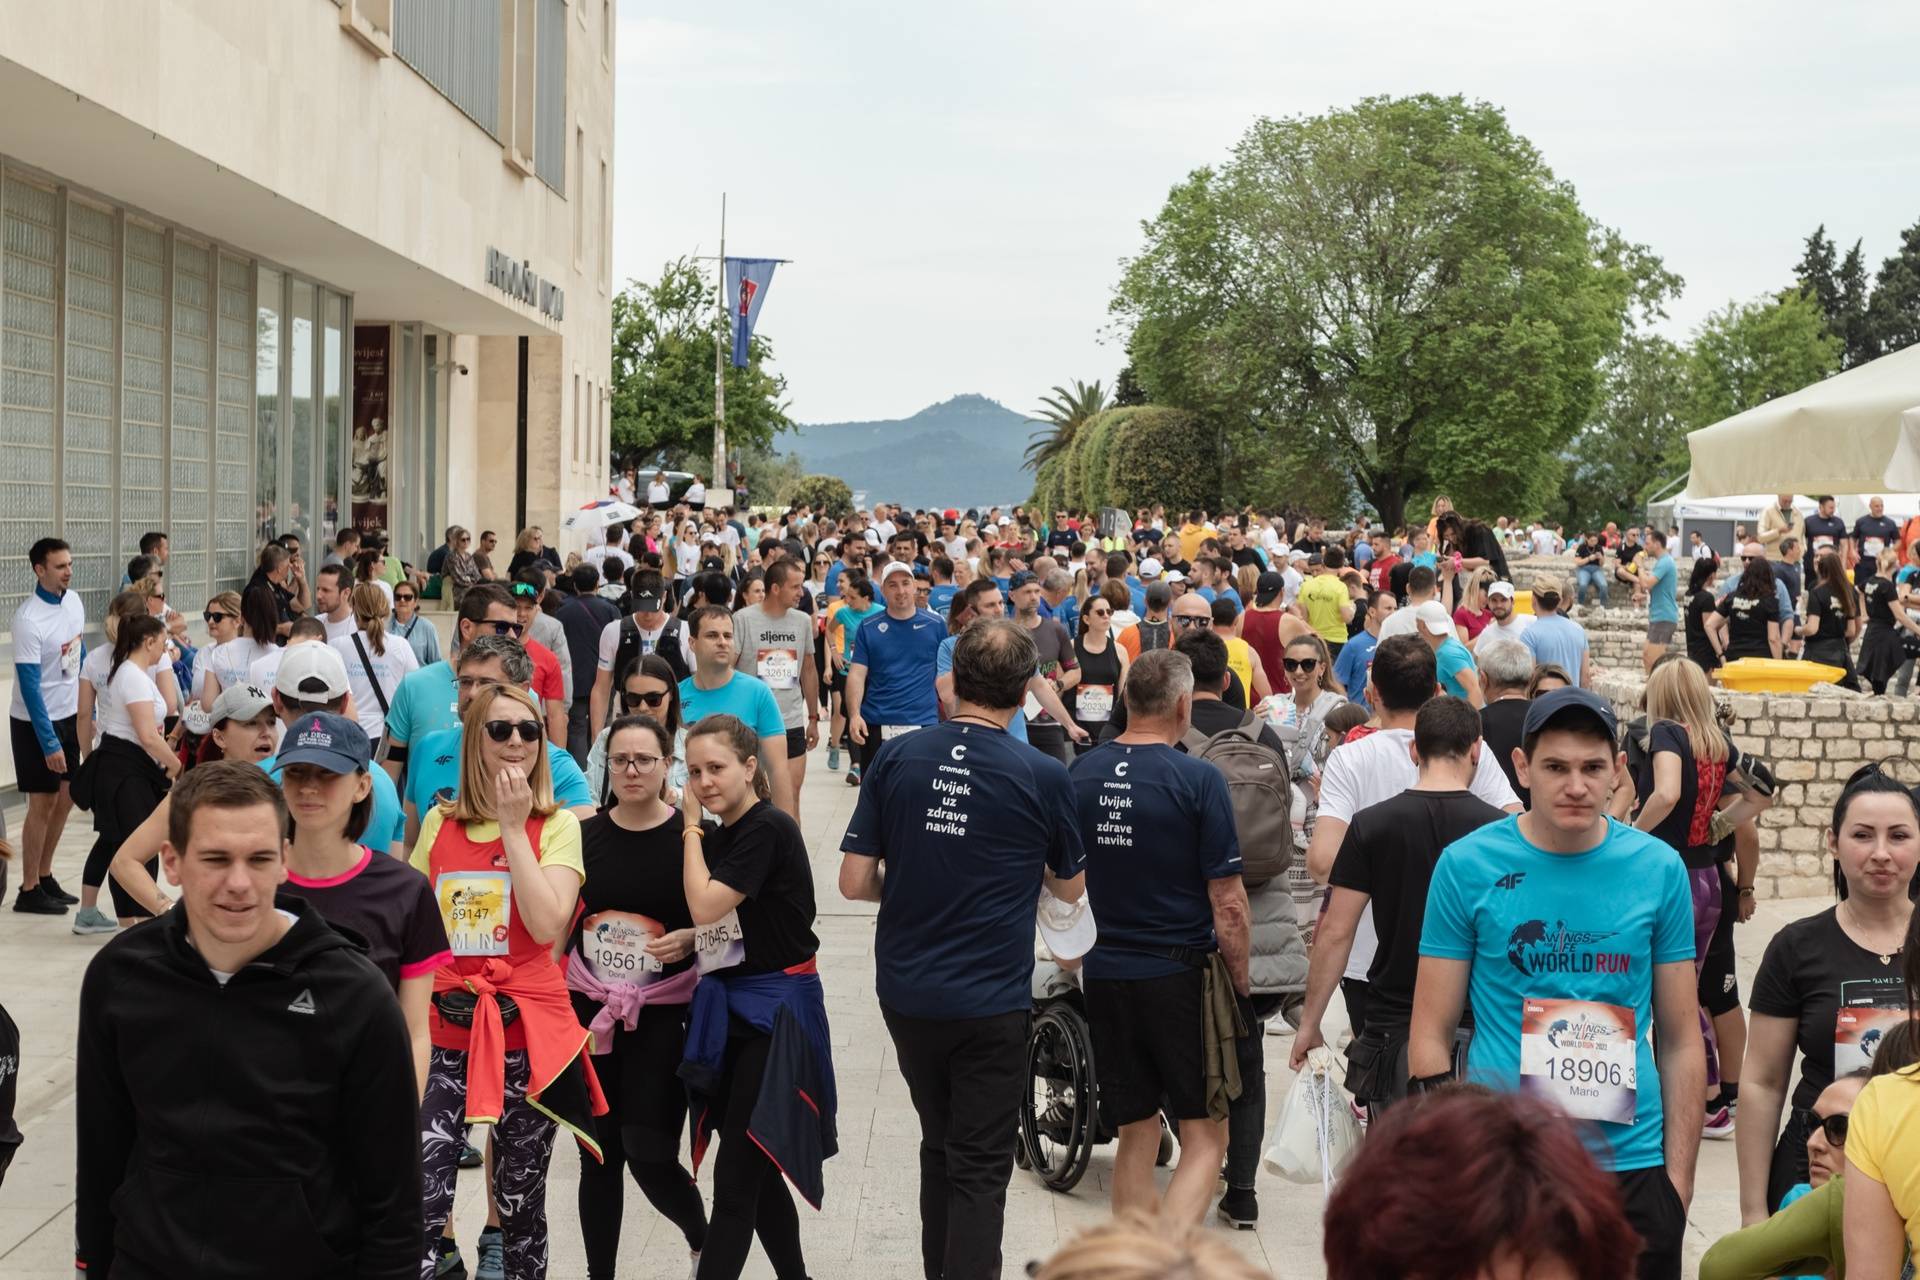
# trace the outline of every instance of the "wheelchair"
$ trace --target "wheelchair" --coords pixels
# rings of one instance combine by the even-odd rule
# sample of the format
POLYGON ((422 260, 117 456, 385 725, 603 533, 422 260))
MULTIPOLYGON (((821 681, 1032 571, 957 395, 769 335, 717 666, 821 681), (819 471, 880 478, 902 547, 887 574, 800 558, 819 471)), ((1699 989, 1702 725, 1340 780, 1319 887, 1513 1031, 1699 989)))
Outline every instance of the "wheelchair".
MULTIPOLYGON (((1034 1172, 1049 1190, 1070 1192, 1086 1174, 1094 1148, 1112 1141, 1116 1136, 1101 1124, 1098 1109, 1098 1081, 1082 991, 1076 974, 1065 971, 1048 958, 1037 962, 1034 983, 1034 1016, 1027 1044, 1027 1084, 1018 1113, 1017 1167, 1034 1172)), ((1165 1166, 1175 1150, 1173 1135, 1163 1115, 1156 1165, 1165 1166)))

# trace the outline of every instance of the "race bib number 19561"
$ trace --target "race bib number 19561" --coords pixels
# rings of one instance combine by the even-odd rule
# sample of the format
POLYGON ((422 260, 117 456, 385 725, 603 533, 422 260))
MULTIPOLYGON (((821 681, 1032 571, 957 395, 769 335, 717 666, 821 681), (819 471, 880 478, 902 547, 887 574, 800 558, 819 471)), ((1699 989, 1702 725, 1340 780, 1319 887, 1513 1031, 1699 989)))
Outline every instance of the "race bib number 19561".
POLYGON ((1523 998, 1520 1055, 1520 1092, 1552 1102, 1570 1115, 1584 1119, 1631 1125, 1636 1115, 1637 1040, 1634 1012, 1621 1006, 1573 1000, 1523 998))
POLYGON ((656 921, 643 915, 610 910, 587 917, 581 925, 582 946, 590 966, 603 982, 627 982, 642 986, 650 984, 663 969, 661 962, 645 951, 646 944, 664 935, 664 928, 656 921))
POLYGON ((698 970, 702 974, 739 965, 744 961, 744 937, 737 911, 729 911, 724 917, 710 924, 695 927, 694 942, 698 970))

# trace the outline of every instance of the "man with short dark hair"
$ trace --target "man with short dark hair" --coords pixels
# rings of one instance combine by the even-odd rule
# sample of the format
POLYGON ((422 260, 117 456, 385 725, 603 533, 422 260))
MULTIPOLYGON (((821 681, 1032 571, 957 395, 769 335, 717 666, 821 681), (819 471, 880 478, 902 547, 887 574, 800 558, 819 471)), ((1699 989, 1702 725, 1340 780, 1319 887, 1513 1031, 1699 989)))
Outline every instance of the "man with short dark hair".
POLYGON ((1670 552, 1667 535, 1653 529, 1648 536, 1647 549, 1642 558, 1638 584, 1648 593, 1648 626, 1646 643, 1643 647, 1643 665, 1649 674, 1658 658, 1667 652, 1680 620, 1676 559, 1670 552))
POLYGON ((799 817, 793 776, 787 767, 787 731, 778 701, 766 682, 736 670, 734 616, 722 605, 705 605, 695 610, 687 625, 693 635, 695 672, 678 684, 684 725, 690 728, 707 715, 728 714, 739 719, 760 738, 759 761, 771 784, 773 803, 797 821, 799 817))
POLYGON ((859 750, 858 763, 863 771, 882 741, 938 722, 938 701, 935 684, 939 646, 946 635, 945 621, 914 604, 912 568, 896 560, 883 567, 879 582, 887 604, 884 610, 862 621, 855 635, 847 673, 846 702, 850 736, 859 750))
POLYGON ((1484 1086, 1548 1099, 1580 1121, 1589 1152, 1617 1181, 1625 1211, 1646 1245, 1637 1274, 1644 1280, 1677 1280, 1701 1130, 1707 1061, 1698 1018, 1691 891, 1686 867, 1671 846, 1607 817, 1609 793, 1628 782, 1613 707, 1588 689, 1562 688, 1536 698, 1529 707, 1517 769, 1536 803, 1527 812, 1489 824, 1447 846, 1433 872, 1421 938, 1407 1061, 1411 1087, 1422 1091, 1453 1079, 1454 1029, 1469 1002, 1476 1022, 1465 1077, 1484 1086))
MULTIPOLYGON (((619 623, 620 610, 613 602, 598 593, 601 575, 594 565, 582 563, 571 572, 572 594, 562 602, 556 616, 565 633, 572 667, 572 699, 569 709, 567 746, 576 763, 584 768, 593 737, 591 733, 593 692, 597 679, 597 657, 600 637, 608 626, 619 623)), ((613 564, 611 558, 602 564, 613 564)))
POLYGON ((780 710, 786 736, 786 761, 793 792, 797 797, 805 779, 807 755, 819 741, 819 673, 813 658, 815 628, 813 618, 798 607, 804 592, 802 569, 796 561, 780 558, 766 568, 764 576, 765 596, 760 604, 741 607, 733 616, 737 670, 758 677, 773 693, 780 710))
POLYGON ((405 675, 393 695, 384 721, 387 750, 385 769, 396 783, 403 782, 409 743, 430 733, 457 727, 460 710, 454 666, 462 649, 482 635, 490 634, 518 639, 522 630, 510 595, 498 583, 479 583, 464 593, 457 615, 453 641, 448 658, 405 675))
POLYGON ((323 558, 321 569, 323 570, 331 566, 350 565, 361 546, 361 532, 355 527, 350 525, 339 529, 331 546, 323 558))
POLYGON ((1519 638, 1538 663, 1557 665, 1567 672, 1577 687, 1591 688, 1592 672, 1589 657, 1590 644, 1585 628, 1562 612, 1564 581, 1556 575, 1544 574, 1536 577, 1533 586, 1534 622, 1519 638))
MULTIPOLYGON (((1012 576, 1009 597, 1014 607, 1014 621, 1028 631, 1035 644, 1038 660, 1037 673, 1051 684, 1057 694, 1061 680, 1076 668, 1073 642, 1062 623, 1039 612, 1043 589, 1041 582, 1033 572, 1023 571, 1012 576)), ((1083 742, 1088 740, 1087 732, 1070 719, 1062 721, 1043 709, 1028 725, 1029 744, 1067 764, 1071 763, 1074 752, 1068 741, 1083 742)))
MULTIPOLYGON (((27 814, 21 837, 21 883, 13 908, 15 912, 63 916, 78 898, 66 892, 52 877, 52 859, 73 806, 68 781, 81 762, 77 734, 79 674, 85 655, 85 612, 79 594, 70 590, 74 562, 68 543, 56 538, 39 538, 27 552, 36 585, 15 610, 11 624, 14 676, 10 715, 11 746, 18 790, 27 797, 27 814)), ((0 861, 0 895, 4 894, 5 861, 0 861)))
POLYGON ((417 1276, 424 1228, 416 1084, 407 1025, 386 978, 354 943, 328 927, 306 902, 274 895, 286 878, 285 803, 269 777, 249 763, 216 760, 188 772, 174 788, 163 860, 168 879, 182 890, 178 909, 108 941, 89 965, 81 992, 77 1064, 76 1265, 90 1275, 345 1275, 399 1279, 417 1276), (223 1113, 246 1117, 246 1123, 209 1123, 223 1113))
POLYGON ((1078 927, 1044 932, 1065 965, 1075 968, 1093 924, 1084 904, 1080 827, 1064 803, 1070 777, 1060 762, 1014 744, 1005 729, 1020 713, 1038 656, 1026 630, 1007 620, 975 621, 956 638, 953 668, 955 710, 944 723, 883 743, 867 767, 855 813, 845 834, 839 883, 845 898, 880 903, 874 942, 879 1003, 921 1126, 919 1201, 924 1274, 970 1280, 1000 1276, 1005 1195, 1012 1164, 1019 1099, 1028 1082, 1026 1045, 1031 1013, 1036 898, 1044 926, 1061 918, 1078 927))
POLYGON ((1382 626, 1397 610, 1397 603, 1391 591, 1377 588, 1369 590, 1360 631, 1350 631, 1348 641, 1342 648, 1334 666, 1335 676, 1351 701, 1370 714, 1372 709, 1364 697, 1368 668, 1380 639, 1382 626))
POLYGON ((336 562, 322 566, 316 575, 313 586, 315 614, 326 626, 328 642, 355 634, 358 626, 350 602, 351 582, 349 571, 344 564, 336 562))

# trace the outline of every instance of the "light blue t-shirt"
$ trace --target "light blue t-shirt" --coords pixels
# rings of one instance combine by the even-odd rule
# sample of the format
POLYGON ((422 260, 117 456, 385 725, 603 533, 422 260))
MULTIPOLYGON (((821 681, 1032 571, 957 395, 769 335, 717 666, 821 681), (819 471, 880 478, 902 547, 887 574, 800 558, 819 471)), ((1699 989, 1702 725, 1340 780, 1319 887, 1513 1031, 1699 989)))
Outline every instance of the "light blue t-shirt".
POLYGON ((1559 614, 1537 615, 1534 621, 1519 637, 1534 657, 1537 664, 1555 664, 1567 671, 1575 687, 1580 687, 1589 643, 1585 630, 1577 623, 1559 614))
POLYGON ((1348 699, 1371 715, 1371 710, 1364 698, 1367 677, 1373 655, 1379 643, 1378 637, 1362 629, 1352 632, 1335 661, 1334 673, 1347 693, 1348 699))
POLYGON ((1673 555, 1667 554, 1654 561, 1650 567, 1654 581, 1650 589, 1648 607, 1649 621, 1653 623, 1679 623, 1680 617, 1677 595, 1677 565, 1673 555))
POLYGON ((1637 1047, 1633 1124, 1597 1122, 1581 1126, 1590 1152, 1609 1172, 1656 1167, 1664 1163, 1661 1086, 1652 1041, 1653 966, 1694 960, 1692 897, 1685 865, 1671 846, 1611 819, 1603 843, 1578 855, 1546 853, 1521 836, 1517 814, 1479 829, 1445 848, 1430 883, 1419 954, 1471 963, 1468 997, 1476 1025, 1466 1068, 1469 1080, 1498 1090, 1521 1091, 1520 1058, 1523 1000, 1571 1000, 1613 1005, 1631 1012, 1637 1047))
MULTIPOLYGON (((942 641, 937 655, 935 677, 952 673, 953 656, 958 636, 949 636, 942 641)), ((1028 740, 1026 717, 1023 712, 1016 712, 1007 725, 1007 733, 1012 738, 1025 744, 1028 740)))
POLYGON ((384 720, 388 741, 410 745, 436 732, 458 728, 460 722, 455 674, 450 663, 441 660, 405 675, 393 695, 384 720))
MULTIPOLYGON (((366 830, 360 837, 360 842, 383 854, 389 854, 393 846, 405 842, 405 818, 397 790, 392 780, 383 768, 375 765, 368 770, 372 781, 372 810, 366 830)), ((260 762, 260 766, 278 786, 283 781, 276 755, 260 762)))
POLYGON ((692 676, 679 683, 683 722, 690 727, 704 717, 719 714, 729 714, 741 719, 758 737, 785 736, 786 730, 776 697, 771 689, 755 676, 735 671, 725 685, 709 690, 698 689, 692 676))
MULTIPOLYGON (((434 804, 457 795, 459 789, 462 730, 455 728, 425 735, 410 750, 405 780, 406 798, 418 817, 423 818, 434 804)), ((552 787, 556 802, 563 808, 594 805, 593 794, 584 774, 566 750, 547 742, 552 787)))
POLYGON ((1436 664, 1438 680, 1448 694, 1461 698, 1467 698, 1466 687, 1457 678, 1462 671, 1477 671, 1477 666, 1470 651, 1454 636, 1449 635, 1436 652, 1436 664))

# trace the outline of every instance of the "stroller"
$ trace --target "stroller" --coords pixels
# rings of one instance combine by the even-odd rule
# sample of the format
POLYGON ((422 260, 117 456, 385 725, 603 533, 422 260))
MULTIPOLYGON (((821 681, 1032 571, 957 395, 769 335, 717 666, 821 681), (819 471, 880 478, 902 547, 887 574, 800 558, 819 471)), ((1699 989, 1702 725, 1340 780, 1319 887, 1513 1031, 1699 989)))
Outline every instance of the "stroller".
MULTIPOLYGON (((1044 1185, 1055 1192, 1070 1192, 1085 1175, 1094 1147, 1112 1141, 1115 1135, 1102 1125, 1097 1108, 1098 1088, 1092 1045, 1085 1013, 1085 998, 1076 975, 1061 968, 1050 957, 1038 960, 1034 978, 1034 1016, 1027 1044, 1028 1086, 1019 1106, 1016 1165, 1037 1174, 1044 1185)), ((1166 1166, 1175 1151, 1173 1135, 1163 1115, 1156 1165, 1166 1166)))

